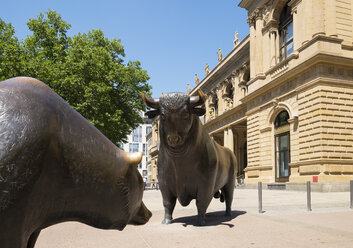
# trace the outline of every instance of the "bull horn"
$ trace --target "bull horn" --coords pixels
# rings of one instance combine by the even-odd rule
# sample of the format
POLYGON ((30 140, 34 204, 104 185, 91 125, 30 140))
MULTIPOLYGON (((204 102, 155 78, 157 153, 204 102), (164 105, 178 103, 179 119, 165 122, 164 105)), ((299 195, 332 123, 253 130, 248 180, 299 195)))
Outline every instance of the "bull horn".
POLYGON ((198 96, 191 96, 190 99, 190 104, 192 107, 202 105, 205 101, 206 97, 204 93, 203 93, 201 89, 199 89, 198 92, 198 96))
POLYGON ((123 156, 126 162, 130 165, 136 165, 140 163, 142 159, 143 153, 141 152, 135 152, 127 153, 129 152, 125 152, 124 151, 123 156))
POLYGON ((149 107, 155 109, 159 109, 159 99, 157 98, 158 99, 150 98, 146 97, 145 93, 143 92, 142 94, 142 98, 145 104, 149 107))

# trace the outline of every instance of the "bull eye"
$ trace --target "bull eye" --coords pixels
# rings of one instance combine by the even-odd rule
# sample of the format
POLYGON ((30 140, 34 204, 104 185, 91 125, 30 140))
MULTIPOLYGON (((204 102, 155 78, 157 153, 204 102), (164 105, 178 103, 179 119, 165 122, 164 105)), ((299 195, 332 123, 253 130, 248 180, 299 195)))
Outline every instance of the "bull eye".
POLYGON ((165 115, 163 114, 161 114, 161 120, 165 121, 166 119, 165 115))
POLYGON ((186 111, 182 116, 183 119, 186 120, 189 118, 189 115, 186 111))

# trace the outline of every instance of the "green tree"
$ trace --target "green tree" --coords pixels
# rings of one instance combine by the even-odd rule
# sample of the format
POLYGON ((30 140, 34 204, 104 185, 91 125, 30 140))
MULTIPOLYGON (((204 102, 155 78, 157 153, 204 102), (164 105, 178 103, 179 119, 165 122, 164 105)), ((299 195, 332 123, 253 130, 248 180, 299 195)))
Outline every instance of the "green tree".
POLYGON ((0 17, 0 81, 4 80, 4 79, 16 76, 20 73, 21 63, 21 47, 17 37, 14 37, 15 31, 11 23, 7 24, 0 17))
POLYGON ((49 10, 44 17, 42 13, 35 19, 31 19, 27 24, 33 34, 20 43, 14 35, 14 30, 11 25, 1 22, 0 31, 0 55, 4 55, 4 62, 0 61, 1 69, 5 65, 15 68, 13 74, 0 70, 0 79, 9 78, 15 76, 30 76, 38 79, 46 83, 72 106, 106 135, 112 142, 116 143, 125 139, 126 135, 142 121, 137 111, 145 109, 140 97, 142 92, 150 93, 151 86, 146 83, 149 78, 146 71, 141 68, 140 61, 130 61, 125 64, 123 59, 125 55, 123 46, 120 40, 106 38, 101 30, 93 30, 89 32, 69 37, 67 33, 71 26, 62 20, 61 16, 54 11, 49 10), (14 50, 21 55, 12 59, 9 55, 14 50), (10 46, 5 40, 11 40, 14 45, 10 46), (4 51, 10 51, 5 54, 1 49, 4 45, 4 51))

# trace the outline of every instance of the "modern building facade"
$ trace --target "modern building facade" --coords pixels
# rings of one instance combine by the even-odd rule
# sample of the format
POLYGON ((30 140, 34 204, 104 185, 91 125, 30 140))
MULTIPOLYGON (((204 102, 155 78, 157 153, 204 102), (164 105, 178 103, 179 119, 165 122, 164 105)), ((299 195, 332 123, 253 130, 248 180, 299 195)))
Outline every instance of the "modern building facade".
POLYGON ((127 152, 143 152, 142 162, 138 165, 138 170, 143 177, 147 177, 147 170, 148 150, 147 135, 151 132, 152 126, 152 121, 145 117, 143 112, 140 113, 140 114, 144 121, 144 124, 141 124, 130 133, 127 137, 127 143, 124 143, 120 144, 123 150, 127 152))
POLYGON ((300 183, 311 181, 326 184, 353 181, 353 4, 352 0, 241 0, 239 6, 248 10, 249 35, 243 40, 235 44, 234 49, 190 91, 188 95, 196 95, 199 88, 207 95, 204 127, 216 141, 232 150, 236 156, 239 170, 238 177, 243 179, 247 185, 259 182, 272 183, 300 183))

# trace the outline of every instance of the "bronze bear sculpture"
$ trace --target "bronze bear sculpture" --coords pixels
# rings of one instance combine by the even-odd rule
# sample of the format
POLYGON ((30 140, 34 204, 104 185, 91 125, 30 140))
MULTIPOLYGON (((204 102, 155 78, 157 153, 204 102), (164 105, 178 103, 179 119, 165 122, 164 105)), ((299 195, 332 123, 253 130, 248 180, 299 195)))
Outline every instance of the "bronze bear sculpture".
POLYGON ((32 78, 19 77, 0 82, 0 247, 5 248, 30 248, 34 246, 41 229, 60 222, 69 221, 78 221, 98 228, 122 230, 127 224, 145 224, 151 216, 151 212, 147 209, 142 201, 143 189, 143 181, 136 167, 141 159, 141 153, 127 153, 119 149, 97 129, 71 107, 59 96, 42 82, 32 78))
POLYGON ((160 114, 159 134, 160 132, 160 144, 157 163, 159 184, 162 196, 165 213, 163 223, 167 224, 171 223, 172 215, 177 199, 182 206, 187 206, 192 199, 196 199, 196 203, 198 214, 198 225, 204 225, 206 211, 213 197, 217 198, 221 196, 221 201, 225 200, 226 206, 226 215, 231 216, 231 207, 235 183, 236 161, 234 154, 227 148, 223 147, 212 140, 202 126, 199 117, 205 114, 205 109, 199 106, 203 105, 206 97, 200 89, 197 96, 189 96, 183 93, 170 93, 163 96, 158 99, 148 98, 143 94, 143 99, 146 105, 153 109, 145 114, 151 119, 160 114))

